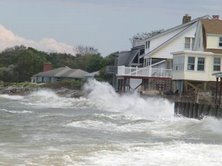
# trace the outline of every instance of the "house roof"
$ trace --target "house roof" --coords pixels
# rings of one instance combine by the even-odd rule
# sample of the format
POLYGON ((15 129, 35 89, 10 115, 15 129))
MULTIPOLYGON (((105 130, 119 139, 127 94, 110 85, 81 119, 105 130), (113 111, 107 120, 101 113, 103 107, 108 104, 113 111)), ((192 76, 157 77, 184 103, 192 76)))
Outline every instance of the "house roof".
POLYGON ((205 33, 210 34, 222 34, 222 20, 216 19, 204 19, 202 20, 201 20, 205 33))
POLYGON ((62 67, 55 69, 44 72, 40 72, 40 73, 34 75, 34 77, 38 76, 53 77, 71 78, 84 78, 88 73, 89 75, 89 73, 80 69, 72 69, 66 66, 67 67, 62 67))
POLYGON ((127 65, 129 64, 131 57, 132 53, 131 55, 131 51, 121 51, 123 52, 119 52, 118 55, 118 66, 127 65))
POLYGON ((204 43, 205 51, 212 52, 218 54, 222 54, 222 49, 207 49, 206 47, 207 43, 206 45, 207 38, 206 40, 207 34, 222 35, 222 20, 216 19, 204 19, 202 20, 201 20, 203 31, 203 35, 204 43))
POLYGON ((214 73, 211 75, 222 78, 222 72, 217 72, 215 73, 214 73))
POLYGON ((132 64, 132 62, 134 58, 137 54, 138 53, 140 52, 140 49, 144 49, 144 46, 138 46, 133 48, 129 51, 123 51, 118 53, 118 66, 122 66, 123 65, 128 66, 131 62, 132 64))
POLYGON ((139 51, 140 50, 130 50, 132 51, 127 51, 121 52, 119 53, 118 62, 118 66, 123 66, 123 65, 127 66, 132 62, 134 58, 137 54, 139 51))
POLYGON ((192 25, 198 21, 202 19, 206 19, 211 17, 208 15, 204 15, 206 16, 199 17, 188 22, 184 24, 181 24, 177 26, 170 28, 156 35, 146 39, 145 40, 149 39, 150 40, 154 39, 169 33, 181 28, 184 28, 189 26, 192 25))
POLYGON ((181 31, 177 33, 177 34, 170 38, 166 41, 162 43, 151 51, 145 55, 143 56, 151 55, 153 54, 168 44, 172 41, 180 36, 190 27, 199 21, 203 19, 209 18, 209 16, 207 15, 205 16, 199 17, 184 24, 179 25, 175 27, 169 29, 165 31, 164 31, 161 33, 150 38, 149 39, 149 40, 153 40, 154 39, 162 36, 172 32, 176 30, 181 29, 181 31))

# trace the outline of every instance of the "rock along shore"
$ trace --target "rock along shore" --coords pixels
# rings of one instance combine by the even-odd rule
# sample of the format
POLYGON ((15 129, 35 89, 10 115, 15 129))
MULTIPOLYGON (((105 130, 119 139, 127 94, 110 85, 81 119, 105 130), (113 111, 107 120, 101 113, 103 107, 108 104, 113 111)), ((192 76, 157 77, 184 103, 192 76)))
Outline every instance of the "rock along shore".
POLYGON ((14 86, 7 86, 5 87, 1 86, 0 89, 0 94, 16 95, 20 95, 23 96, 28 95, 35 91, 42 90, 52 90, 57 94, 60 96, 67 97, 73 97, 77 98, 83 96, 83 92, 80 90, 76 90, 65 88, 64 87, 55 89, 54 88, 50 88, 34 87, 30 87, 14 86))

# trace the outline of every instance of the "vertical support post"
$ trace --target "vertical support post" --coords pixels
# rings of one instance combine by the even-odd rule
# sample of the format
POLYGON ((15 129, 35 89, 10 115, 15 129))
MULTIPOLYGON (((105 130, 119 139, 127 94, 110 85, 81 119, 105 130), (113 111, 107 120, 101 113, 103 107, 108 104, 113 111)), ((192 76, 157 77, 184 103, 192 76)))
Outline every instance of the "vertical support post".
POLYGON ((122 93, 122 79, 120 79, 119 82, 119 92, 122 93))
POLYGON ((221 99, 222 87, 222 82, 220 77, 220 82, 219 86, 220 86, 219 99, 219 108, 221 103, 221 99))
POLYGON ((123 92, 127 91, 126 90, 126 78, 124 78, 123 81, 123 92))
POLYGON ((147 70, 148 68, 148 73, 147 73, 150 78, 150 68, 152 67, 148 66, 147 70))
POLYGON ((217 100, 218 90, 218 76, 216 79, 216 87, 215 100, 215 104, 217 104, 217 100))
POLYGON ((138 67, 136 65, 136 77, 137 75, 138 67))
POLYGON ((120 83, 118 78, 117 80, 117 87, 118 93, 120 90, 120 83))

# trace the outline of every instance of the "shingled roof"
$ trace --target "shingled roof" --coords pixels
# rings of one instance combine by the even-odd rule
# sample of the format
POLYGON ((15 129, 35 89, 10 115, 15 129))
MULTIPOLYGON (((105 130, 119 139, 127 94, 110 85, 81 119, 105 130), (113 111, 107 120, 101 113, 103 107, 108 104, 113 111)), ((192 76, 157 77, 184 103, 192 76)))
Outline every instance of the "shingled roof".
POLYGON ((204 19, 202 20, 201 20, 205 33, 210 34, 222 34, 222 20, 216 19, 204 19))
POLYGON ((218 19, 202 19, 201 21, 203 29, 203 35, 204 43, 205 51, 212 52, 218 54, 222 54, 222 49, 207 49, 206 46, 206 40, 207 34, 209 34, 222 35, 222 20, 218 19))
POLYGON ((121 65, 129 66, 132 62, 135 57, 140 51, 141 49, 145 49, 144 48, 143 44, 142 46, 138 46, 133 48, 129 51, 123 51, 118 53, 118 66, 123 66, 121 65))

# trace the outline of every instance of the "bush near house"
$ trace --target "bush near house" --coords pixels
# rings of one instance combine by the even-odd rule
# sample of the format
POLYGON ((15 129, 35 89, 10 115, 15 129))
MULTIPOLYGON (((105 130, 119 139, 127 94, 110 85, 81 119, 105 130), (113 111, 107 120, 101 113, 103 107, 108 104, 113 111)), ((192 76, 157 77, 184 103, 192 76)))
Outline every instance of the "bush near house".
POLYGON ((112 55, 106 57, 102 57, 99 53, 95 54, 87 54, 83 56, 74 56, 69 54, 55 53, 48 53, 44 52, 28 47, 21 46, 17 46, 12 48, 9 48, 0 53, 0 81, 12 83, 10 82, 30 82, 30 78, 34 75, 42 71, 43 65, 45 63, 51 63, 54 69, 55 68, 67 66, 74 69, 80 69, 84 70, 88 72, 93 72, 101 70, 102 75, 98 78, 102 80, 106 80, 106 77, 103 72, 105 66, 114 62, 114 59, 112 55))

